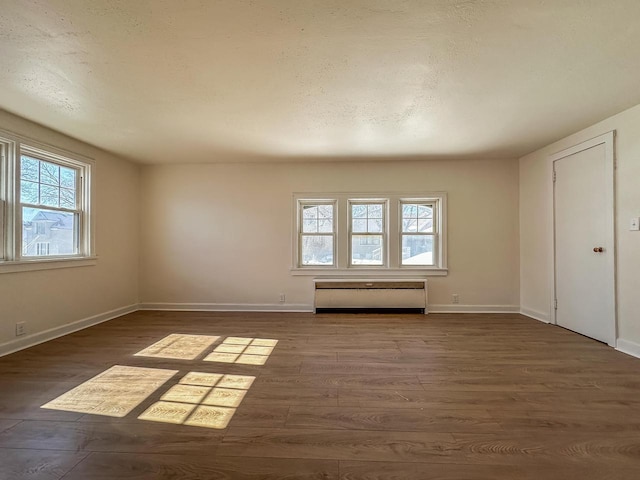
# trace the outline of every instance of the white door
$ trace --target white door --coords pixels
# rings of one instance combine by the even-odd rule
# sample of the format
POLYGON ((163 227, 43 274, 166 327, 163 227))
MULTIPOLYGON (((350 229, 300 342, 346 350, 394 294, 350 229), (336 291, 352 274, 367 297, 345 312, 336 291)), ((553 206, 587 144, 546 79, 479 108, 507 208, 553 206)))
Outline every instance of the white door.
POLYGON ((560 154, 553 157, 554 177, 555 268, 556 324, 571 330, 611 345, 615 345, 614 236, 613 227, 613 135, 609 136, 611 143, 594 141, 569 149, 564 157, 560 154))

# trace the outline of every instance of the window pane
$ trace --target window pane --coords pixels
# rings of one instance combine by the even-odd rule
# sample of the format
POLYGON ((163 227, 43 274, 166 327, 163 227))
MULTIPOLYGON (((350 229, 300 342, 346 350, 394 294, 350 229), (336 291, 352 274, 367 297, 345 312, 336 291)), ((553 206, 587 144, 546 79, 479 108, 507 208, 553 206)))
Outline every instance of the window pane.
POLYGON ((352 225, 352 230, 353 232, 362 233, 366 233, 367 231, 367 220, 365 219, 354 219, 352 225))
POLYGON ((21 162, 20 160, 21 170, 21 180, 28 180, 38 182, 39 178, 39 161, 35 159, 25 156, 21 156, 21 162))
POLYGON ((329 219, 333 218, 333 205, 319 205, 318 208, 318 217, 320 218, 329 219))
POLYGON ((302 207, 303 209, 303 218, 306 219, 313 219, 317 218, 318 208, 317 206, 312 206, 306 205, 302 207))
POLYGON ((421 232, 432 232, 433 230, 433 223, 432 219, 419 219, 418 222, 418 231, 421 232))
POLYGON ((59 206, 59 189, 53 186, 41 184, 40 187, 40 203, 41 205, 57 207, 59 206))
POLYGON ((22 181, 20 186, 21 190, 20 195, 20 201, 23 203, 38 204, 38 184, 33 182, 27 181, 22 181))
POLYGON ((332 233, 333 231, 333 221, 330 219, 323 219, 318 221, 318 231, 321 233, 332 233))
POLYGON ((414 204, 403 204, 402 211, 403 218, 415 218, 417 214, 416 209, 416 205, 414 204))
POLYGON ((316 219, 304 219, 303 222, 303 232, 308 233, 317 233, 318 223, 316 219))
POLYGON ((22 256, 72 255, 77 253, 77 229, 78 225, 77 216, 71 213, 28 208, 23 208, 22 243, 22 256))
POLYGON ((333 235, 302 235, 301 244, 302 252, 301 261, 302 265, 321 265, 328 266, 333 265, 333 235))
POLYGON ((367 214, 367 205, 352 205, 352 218, 366 218, 367 214))
POLYGON ((76 208, 75 190, 68 189, 64 188, 60 188, 60 207, 72 209, 76 208))
POLYGON ((371 218, 382 218, 382 205, 376 204, 372 205, 368 205, 368 217, 371 218))
POLYGON ((403 215, 402 232, 433 232, 433 206, 429 204, 403 204, 402 210, 403 215))
POLYGON ((416 230, 417 225, 417 221, 414 219, 403 219, 403 223, 402 230, 404 232, 415 232, 416 230))
POLYGON ((433 236, 429 235, 402 235, 402 265, 433 265, 433 236))
POLYGON ((383 235, 352 235, 351 256, 351 265, 383 265, 383 235))
POLYGON ((76 170, 64 167, 60 167, 60 186, 71 189, 75 189, 76 183, 76 174, 77 174, 76 170))
POLYGON ((432 218, 433 215, 432 206, 428 205, 419 205, 418 208, 418 217, 421 218, 432 218))
POLYGON ((379 233, 383 232, 382 223, 382 219, 369 219, 368 222, 368 226, 367 231, 370 233, 379 233))
POLYGON ((40 161, 40 182, 46 184, 56 186, 60 184, 59 178, 60 172, 60 167, 54 164, 48 162, 40 161))

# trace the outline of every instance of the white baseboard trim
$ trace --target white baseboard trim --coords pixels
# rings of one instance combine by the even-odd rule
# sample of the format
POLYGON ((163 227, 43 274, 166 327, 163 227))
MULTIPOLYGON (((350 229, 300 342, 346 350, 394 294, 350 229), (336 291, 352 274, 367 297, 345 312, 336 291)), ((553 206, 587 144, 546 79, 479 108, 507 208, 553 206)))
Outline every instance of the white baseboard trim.
MULTIPOLYGON (((232 311, 247 312, 286 312, 309 313, 313 313, 313 306, 305 304, 293 304, 289 305, 275 304, 229 304, 207 303, 142 303, 137 307, 141 310, 184 311, 215 311, 228 312, 232 311)), ((520 313, 520 308, 515 305, 428 305, 428 313, 520 313)))
POLYGON ((544 323, 550 323, 549 315, 545 313, 530 309, 526 308, 521 308, 520 311, 521 314, 544 323))
POLYGON ((39 344, 95 325, 121 316, 138 310, 138 304, 133 304, 89 317, 67 324, 47 330, 22 337, 0 344, 0 357, 34 346, 39 344))
POLYGON ((520 309, 519 306, 513 305, 471 305, 449 304, 445 304, 439 305, 435 304, 433 305, 428 305, 428 313, 519 313, 520 309))
POLYGON ((635 357, 640 358, 640 344, 631 341, 618 338, 617 340, 615 349, 621 352, 635 357))
POLYGON ((138 310, 186 311, 213 311, 230 312, 234 311, 245 312, 286 312, 309 313, 313 312, 313 306, 304 304, 232 304, 210 303, 142 303, 138 305, 138 310))

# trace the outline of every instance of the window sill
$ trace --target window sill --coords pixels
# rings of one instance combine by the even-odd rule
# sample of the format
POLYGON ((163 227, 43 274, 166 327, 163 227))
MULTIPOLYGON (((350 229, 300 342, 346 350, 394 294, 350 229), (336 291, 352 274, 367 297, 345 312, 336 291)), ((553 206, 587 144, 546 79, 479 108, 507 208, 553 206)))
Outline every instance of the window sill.
POLYGON ((30 260, 10 261, 0 262, 0 274, 55 269, 80 267, 97 265, 97 256, 90 257, 64 258, 30 260))
POLYGON ((298 276, 333 277, 337 276, 352 277, 350 276, 379 278, 392 277, 415 277, 416 275, 429 276, 444 276, 448 275, 448 269, 443 268, 372 268, 351 268, 347 269, 341 268, 291 268, 290 272, 292 276, 298 276))

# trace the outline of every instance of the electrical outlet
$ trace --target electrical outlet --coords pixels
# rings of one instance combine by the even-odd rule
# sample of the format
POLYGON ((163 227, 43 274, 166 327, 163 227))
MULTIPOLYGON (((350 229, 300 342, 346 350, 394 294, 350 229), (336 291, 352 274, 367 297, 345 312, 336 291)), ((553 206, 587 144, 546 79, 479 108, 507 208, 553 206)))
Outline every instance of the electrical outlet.
POLYGON ((286 295, 283 293, 282 292, 279 296, 279 299, 280 303, 284 303, 286 300, 286 295))
POLYGON ((15 335, 18 336, 24 335, 26 332, 26 322, 17 322, 15 328, 15 335))
POLYGON ((455 304, 459 304, 459 295, 457 294, 453 294, 452 297, 452 303, 455 304))

